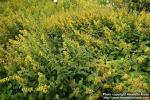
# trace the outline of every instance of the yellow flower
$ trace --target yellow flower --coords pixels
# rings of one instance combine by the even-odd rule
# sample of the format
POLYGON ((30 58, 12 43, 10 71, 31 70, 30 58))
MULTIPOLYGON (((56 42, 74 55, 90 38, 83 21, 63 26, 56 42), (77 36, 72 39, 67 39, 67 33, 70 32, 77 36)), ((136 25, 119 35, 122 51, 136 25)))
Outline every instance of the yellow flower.
POLYGON ((142 80, 143 78, 143 76, 139 75, 139 79, 142 80))
POLYGON ((74 87, 73 93, 75 96, 79 96, 77 95, 81 92, 80 91, 79 87, 75 88, 74 87))
POLYGON ((92 94, 94 91, 92 89, 88 88, 87 87, 85 93, 88 94, 92 94))
POLYGON ((0 79, 0 83, 4 83, 9 81, 13 79, 12 78, 11 76, 9 77, 5 77, 7 78, 0 79))
POLYGON ((33 90, 32 86, 31 88, 22 88, 22 91, 25 93, 32 92, 33 90))
POLYGON ((107 75, 108 74, 110 76, 112 74, 111 71, 108 71, 107 75))
POLYGON ((40 86, 36 88, 36 91, 38 91, 43 93, 47 93, 48 92, 48 88, 50 88, 46 85, 42 86, 40 86))
POLYGON ((32 57, 29 55, 27 55, 25 59, 26 63, 28 61, 32 61, 32 57))
POLYGON ((121 78, 124 79, 128 79, 129 75, 128 77, 128 74, 126 74, 121 78))
POLYGON ((141 56, 137 58, 138 63, 141 64, 144 62, 145 58, 145 56, 141 56))
POLYGON ((41 81, 45 79, 45 75, 42 73, 38 72, 38 77, 39 75, 38 80, 39 81, 41 81))
POLYGON ((63 51, 64 59, 67 60, 69 59, 69 55, 67 51, 63 51))
POLYGON ((148 47, 143 51, 146 53, 150 52, 150 48, 148 47))
POLYGON ((104 88, 109 88, 111 86, 108 84, 104 84, 104 88))
POLYGON ((32 68, 34 69, 32 70, 37 70, 36 65, 34 62, 32 68))
POLYGON ((15 78, 17 81, 22 82, 23 82, 23 78, 19 77, 21 76, 16 75, 15 78))
POLYGON ((80 36, 81 35, 80 32, 76 31, 75 30, 75 35, 80 36))
POLYGON ((119 83, 121 84, 119 84, 115 87, 115 91, 116 89, 119 93, 120 92, 123 90, 123 84, 119 83))
POLYGON ((94 84, 100 83, 102 79, 103 78, 97 77, 95 77, 94 82, 94 84))

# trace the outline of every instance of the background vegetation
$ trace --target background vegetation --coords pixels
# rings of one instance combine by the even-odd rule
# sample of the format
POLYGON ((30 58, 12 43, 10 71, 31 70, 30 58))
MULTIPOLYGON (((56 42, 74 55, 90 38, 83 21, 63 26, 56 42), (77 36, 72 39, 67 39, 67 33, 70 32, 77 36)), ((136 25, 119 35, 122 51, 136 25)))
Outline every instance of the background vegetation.
POLYGON ((148 0, 137 0, 136 2, 133 0, 60 0, 57 5, 53 4, 50 0, 0 0, 0 100, 20 100, 24 99, 35 100, 42 100, 40 99, 49 100, 53 99, 60 100, 93 100, 100 99, 103 92, 115 93, 118 92, 150 92, 150 49, 150 19, 149 6, 144 5, 149 5, 150 1, 148 0))

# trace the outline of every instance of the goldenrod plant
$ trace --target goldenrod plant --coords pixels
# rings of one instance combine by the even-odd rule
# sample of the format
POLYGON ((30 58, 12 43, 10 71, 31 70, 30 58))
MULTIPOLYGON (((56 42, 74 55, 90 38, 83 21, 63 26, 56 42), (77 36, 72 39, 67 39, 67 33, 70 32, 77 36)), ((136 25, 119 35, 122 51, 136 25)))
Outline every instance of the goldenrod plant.
MULTIPOLYGON (((107 4, 102 3, 97 0, 59 0, 56 6, 51 0, 2 0, 0 3, 0 73, 0 100, 22 100, 26 99, 31 100, 97 100, 102 99, 102 93, 118 93, 135 92, 150 93, 150 24, 150 13, 144 10, 140 12, 133 10, 129 11, 125 6, 118 9, 113 6, 107 6, 107 4)), ((111 3, 107 1, 106 3, 111 3)))

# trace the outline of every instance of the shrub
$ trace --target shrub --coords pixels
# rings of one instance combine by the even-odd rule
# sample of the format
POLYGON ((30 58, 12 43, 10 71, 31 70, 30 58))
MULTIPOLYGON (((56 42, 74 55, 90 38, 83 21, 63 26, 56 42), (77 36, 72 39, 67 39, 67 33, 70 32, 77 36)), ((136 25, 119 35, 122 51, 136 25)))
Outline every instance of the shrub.
POLYGON ((150 0, 111 0, 113 1, 110 0, 110 3, 114 3, 116 7, 119 6, 125 6, 126 7, 130 10, 135 10, 140 11, 145 10, 146 11, 150 11, 150 0))
MULTIPOLYGON (((38 7, 31 9, 24 9, 23 12, 19 10, 12 14, 9 19, 7 18, 2 20, 8 20, 7 26, 15 26, 13 21, 17 21, 21 27, 14 27, 15 35, 11 38, 6 39, 9 42, 2 42, 6 46, 0 51, 3 52, 0 56, 2 58, 0 72, 5 73, 0 75, 0 98, 3 99, 47 99, 45 100, 54 99, 100 99, 103 92, 149 92, 149 78, 150 52, 150 34, 149 30, 150 26, 150 14, 145 12, 138 13, 134 12, 129 14, 125 9, 121 9, 118 11, 112 10, 111 8, 101 7, 94 3, 95 6, 87 5, 87 8, 76 8, 58 12, 54 13, 49 16, 49 10, 41 11, 38 7), (16 20, 11 20, 12 16, 15 16, 16 20), (29 13, 30 11, 36 12, 34 13, 29 13), (42 14, 37 12, 39 11, 43 12, 42 14)), ((0 28, 4 30, 3 33, 12 32, 8 28, 2 27, 0 28)), ((29 4, 24 1, 19 1, 27 5, 29 4)))

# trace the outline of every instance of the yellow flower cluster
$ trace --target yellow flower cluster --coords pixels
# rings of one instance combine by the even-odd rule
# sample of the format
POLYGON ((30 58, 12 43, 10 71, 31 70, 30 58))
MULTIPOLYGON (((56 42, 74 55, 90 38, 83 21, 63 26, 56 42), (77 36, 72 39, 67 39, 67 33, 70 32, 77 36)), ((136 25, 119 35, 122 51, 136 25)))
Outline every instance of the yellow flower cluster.
POLYGON ((65 60, 67 61, 69 58, 69 53, 67 51, 63 51, 64 59, 65 60))
POLYGON ((24 79, 17 75, 14 77, 16 81, 21 82, 23 83, 24 79))
POLYGON ((27 55, 25 59, 25 62, 32 61, 32 57, 29 55, 27 55))
POLYGON ((9 39, 9 42, 14 45, 19 45, 20 43, 20 42, 15 40, 9 39))
POLYGON ((20 30, 18 31, 24 35, 22 36, 28 36, 28 31, 24 29, 25 30, 20 30))
POLYGON ((45 79, 45 75, 43 73, 39 72, 38 73, 38 77, 39 75, 38 80, 39 81, 40 81, 44 79, 45 79))
POLYGON ((96 84, 100 83, 103 79, 103 77, 95 77, 94 80, 94 84, 96 84))
POLYGON ((82 34, 78 31, 74 30, 75 34, 75 35, 80 36, 82 34))
POLYGON ((79 43, 74 41, 74 45, 77 50, 79 51, 80 50, 80 46, 79 43))
POLYGON ((87 87, 85 93, 88 94, 92 94, 94 91, 92 89, 88 88, 87 87))
POLYGON ((114 88, 116 91, 121 92, 124 90, 124 84, 122 83, 119 84, 114 87, 114 88))
POLYGON ((120 41, 119 46, 119 47, 123 49, 123 53, 125 53, 126 55, 128 48, 130 48, 132 46, 123 41, 120 41))
POLYGON ((45 85, 43 86, 38 86, 35 90, 39 92, 46 93, 48 92, 49 86, 45 85))
POLYGON ((39 72, 38 73, 38 80, 39 86, 41 86, 47 83, 47 79, 43 73, 39 72))
POLYGON ((112 37, 111 34, 112 36, 112 32, 108 27, 104 27, 104 34, 106 38, 110 41, 112 41, 112 37))
POLYGON ((78 96, 79 92, 80 94, 80 89, 81 88, 77 87, 75 89, 74 87, 73 94, 73 95, 78 96))
POLYGON ((8 76, 10 77, 6 77, 2 79, 0 79, 0 83, 4 83, 14 79, 14 76, 8 76))
POLYGON ((87 45, 90 45, 91 42, 95 40, 89 35, 87 34, 81 34, 80 37, 82 39, 86 42, 87 45))
POLYGON ((0 79, 0 83, 4 83, 10 80, 9 77, 5 77, 7 78, 0 79))
POLYGON ((140 90, 144 89, 148 89, 149 88, 148 84, 143 82, 142 79, 143 81, 143 76, 139 75, 141 76, 134 78, 130 78, 127 80, 129 84, 131 84, 130 88, 128 88, 128 91, 131 92, 140 92, 140 90))
POLYGON ((146 47, 144 50, 145 53, 150 53, 150 47, 146 47))
POLYGON ((110 88, 111 86, 110 85, 106 83, 105 85, 104 83, 104 88, 110 88))
POLYGON ((29 93, 34 91, 32 87, 30 88, 22 88, 22 91, 25 93, 29 93))
POLYGON ((146 57, 147 56, 141 56, 137 58, 138 63, 141 64, 143 63, 146 57))
POLYGON ((34 61, 32 64, 33 71, 34 69, 36 72, 37 68, 37 65, 34 61))
POLYGON ((68 61, 67 60, 69 59, 69 55, 67 47, 67 40, 63 42, 63 47, 65 50, 64 52, 63 50, 64 60, 68 61))
POLYGON ((126 73, 123 77, 122 75, 122 79, 128 79, 129 77, 128 73, 127 75, 126 73))

